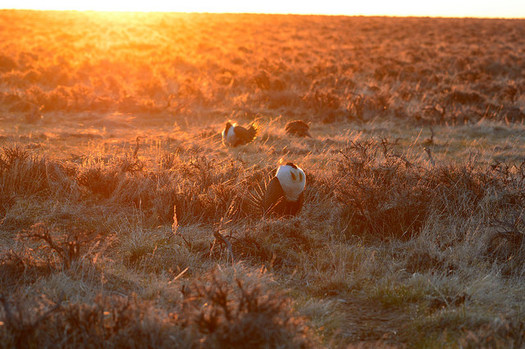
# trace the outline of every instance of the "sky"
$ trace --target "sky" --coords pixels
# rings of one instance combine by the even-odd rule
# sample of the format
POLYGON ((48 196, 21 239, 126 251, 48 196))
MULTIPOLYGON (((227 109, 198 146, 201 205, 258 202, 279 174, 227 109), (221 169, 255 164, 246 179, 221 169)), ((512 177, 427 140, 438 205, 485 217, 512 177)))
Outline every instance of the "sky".
POLYGON ((119 11, 158 11, 181 12, 214 12, 279 13, 349 15, 413 16, 452 17, 488 17, 525 18, 525 0, 493 0, 489 1, 455 0, 428 1, 420 0, 320 0, 316 1, 254 0, 192 0, 188 1, 172 0, 149 0, 143 1, 119 0, 58 1, 54 0, 0 0, 0 9, 74 10, 119 11))

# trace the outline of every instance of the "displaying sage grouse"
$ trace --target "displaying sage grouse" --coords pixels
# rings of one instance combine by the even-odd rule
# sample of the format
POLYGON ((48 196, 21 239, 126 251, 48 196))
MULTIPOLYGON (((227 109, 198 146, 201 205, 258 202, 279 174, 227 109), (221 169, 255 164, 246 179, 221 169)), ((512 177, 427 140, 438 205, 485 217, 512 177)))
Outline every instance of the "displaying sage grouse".
POLYGON ((262 204, 265 215, 274 215, 279 216, 296 215, 301 210, 304 199, 304 190, 306 181, 306 177, 304 171, 292 163, 288 163, 278 168, 276 175, 269 183, 264 194, 262 204))
POLYGON ((235 123, 227 122, 222 132, 222 138, 223 144, 227 146, 234 147, 247 144, 251 142, 255 139, 257 132, 257 126, 253 123, 247 128, 239 126, 235 123))
POLYGON ((286 133, 292 135, 299 137, 308 137, 312 138, 309 132, 309 125, 305 122, 301 120, 293 120, 295 121, 291 121, 286 124, 285 129, 286 133))

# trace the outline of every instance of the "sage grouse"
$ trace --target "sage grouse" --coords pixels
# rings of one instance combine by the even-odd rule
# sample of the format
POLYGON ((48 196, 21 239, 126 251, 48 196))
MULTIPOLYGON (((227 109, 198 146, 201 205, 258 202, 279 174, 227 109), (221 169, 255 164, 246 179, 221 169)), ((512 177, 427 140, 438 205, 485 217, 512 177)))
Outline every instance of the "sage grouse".
POLYGON ((251 142, 255 139, 257 132, 257 126, 253 123, 247 128, 239 126, 235 123, 227 122, 222 132, 222 138, 223 144, 227 146, 234 147, 247 144, 251 142))
POLYGON ((309 132, 309 125, 305 122, 301 120, 293 120, 295 121, 291 121, 286 124, 285 129, 286 133, 292 135, 299 137, 308 137, 312 138, 309 132))
POLYGON ((279 216, 296 215, 301 210, 304 199, 304 190, 306 181, 306 177, 304 171, 292 163, 288 163, 278 168, 276 175, 269 183, 264 194, 262 204, 265 215, 275 215, 279 216))

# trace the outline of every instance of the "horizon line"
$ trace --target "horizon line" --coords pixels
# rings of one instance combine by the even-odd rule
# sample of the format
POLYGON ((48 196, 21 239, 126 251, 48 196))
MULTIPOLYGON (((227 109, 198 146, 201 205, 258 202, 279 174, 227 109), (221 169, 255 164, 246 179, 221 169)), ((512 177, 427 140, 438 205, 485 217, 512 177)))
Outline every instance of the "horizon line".
POLYGON ((486 16, 456 15, 458 16, 435 14, 437 15, 423 14, 362 14, 332 13, 313 13, 291 12, 254 12, 232 11, 218 12, 220 11, 187 11, 165 10, 120 10, 116 9, 112 10, 88 9, 51 9, 29 8, 0 8, 0 11, 27 11, 50 12, 84 12, 107 13, 157 13, 190 14, 216 14, 220 15, 225 14, 254 15, 285 15, 308 16, 322 16, 345 17, 382 17, 405 18, 414 18, 459 19, 499 19, 520 20, 524 20, 525 17, 486 16))

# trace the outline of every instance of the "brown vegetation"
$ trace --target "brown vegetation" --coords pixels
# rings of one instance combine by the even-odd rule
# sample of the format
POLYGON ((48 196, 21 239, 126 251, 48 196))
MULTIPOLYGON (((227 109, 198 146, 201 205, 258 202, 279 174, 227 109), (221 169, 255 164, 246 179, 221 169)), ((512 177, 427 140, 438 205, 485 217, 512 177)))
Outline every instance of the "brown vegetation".
POLYGON ((385 18, 302 16, 108 13, 1 11, 0 44, 0 347, 333 347, 518 347, 523 346, 525 275, 525 142, 524 111, 525 27, 520 20, 385 18), (304 204, 299 216, 281 219, 263 216, 258 203, 280 160, 297 162, 307 175, 304 204), (229 118, 245 125, 257 119, 258 135, 254 142, 230 149, 222 145, 220 132, 229 118), (303 119, 312 137, 288 137, 287 122, 303 119))

